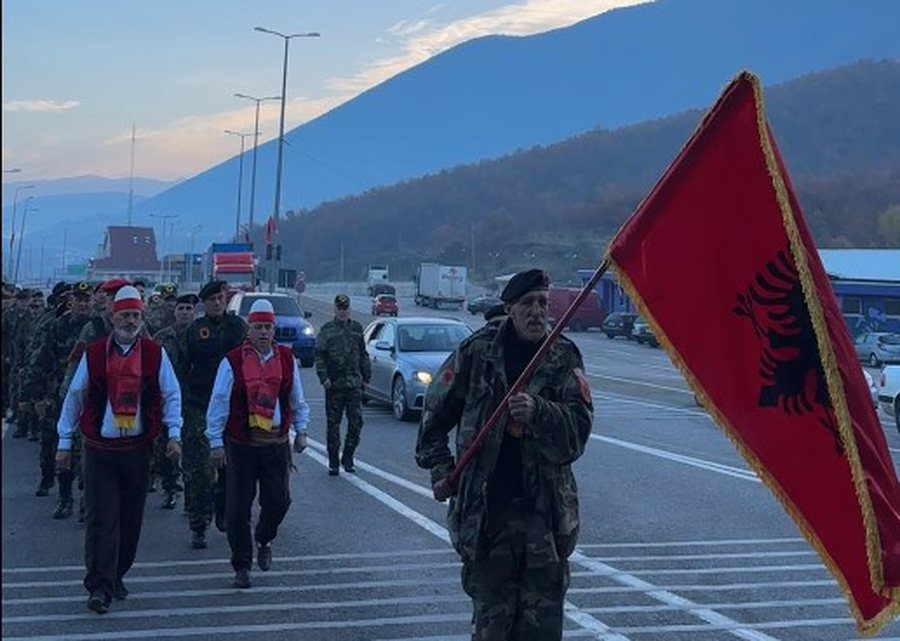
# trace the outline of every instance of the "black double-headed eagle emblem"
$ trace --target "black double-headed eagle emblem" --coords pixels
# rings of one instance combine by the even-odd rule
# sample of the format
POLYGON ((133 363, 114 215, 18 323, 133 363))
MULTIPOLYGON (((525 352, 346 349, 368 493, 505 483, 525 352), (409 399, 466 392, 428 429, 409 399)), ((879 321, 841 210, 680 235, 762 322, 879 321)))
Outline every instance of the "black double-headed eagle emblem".
POLYGON ((842 454, 843 448, 836 424, 815 332, 796 266, 785 251, 779 251, 775 260, 767 261, 763 270, 757 272, 753 282, 748 285, 745 292, 736 293, 737 304, 733 309, 734 313, 749 320, 752 324, 756 337, 764 345, 758 372, 761 379, 758 402, 760 407, 779 409, 789 415, 813 415, 832 435, 837 453, 842 454))

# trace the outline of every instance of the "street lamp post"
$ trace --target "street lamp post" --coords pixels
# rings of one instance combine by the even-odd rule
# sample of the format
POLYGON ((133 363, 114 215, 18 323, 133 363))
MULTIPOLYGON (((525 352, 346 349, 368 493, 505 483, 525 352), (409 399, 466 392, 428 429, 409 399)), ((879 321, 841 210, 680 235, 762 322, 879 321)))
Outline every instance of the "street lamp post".
POLYGON ((195 225, 189 233, 190 245, 189 244, 190 250, 190 261, 189 282, 194 283, 194 260, 193 256, 194 244, 194 240, 197 233, 202 230, 203 226, 201 225, 195 225))
POLYGON ((154 218, 158 218, 162 220, 162 244, 160 248, 160 266, 159 283, 163 283, 165 264, 164 266, 165 250, 166 222, 169 219, 178 217, 178 214, 158 214, 150 213, 149 216, 154 218))
POLYGON ((241 216, 242 186, 243 159, 245 148, 245 138, 251 134, 238 132, 231 130, 225 130, 224 133, 231 135, 239 136, 241 141, 241 149, 239 159, 239 166, 237 192, 237 208, 236 219, 235 242, 240 242, 240 222, 241 216))
POLYGON ((21 256, 22 246, 24 238, 25 224, 28 211, 37 211, 37 208, 30 207, 30 202, 34 200, 34 196, 29 196, 26 200, 21 222, 18 246, 16 254, 16 260, 13 278, 14 282, 18 282, 18 276, 21 256))
MULTIPOLYGON (((283 74, 282 82, 279 136, 276 170, 276 179, 273 212, 274 226, 273 239, 278 225, 280 211, 281 187, 283 160, 284 130, 288 57, 289 40, 298 37, 321 37, 318 32, 299 33, 287 35, 276 31, 257 26, 254 30, 277 36, 284 40, 283 74)), ((272 250, 269 262, 269 292, 273 293, 277 277, 276 252, 272 250)))
POLYGON ((249 213, 248 233, 252 234, 254 220, 255 202, 255 189, 257 169, 257 153, 259 134, 259 125, 260 105, 262 101, 280 99, 280 96, 272 96, 260 98, 241 93, 235 93, 233 96, 251 100, 256 103, 255 114, 254 136, 253 153, 252 157, 250 206, 249 213))
POLYGON ((18 194, 21 190, 35 188, 33 184, 19 186, 15 189, 12 212, 11 223, 11 233, 9 249, 9 254, 7 271, 10 277, 12 276, 13 268, 13 259, 15 235, 15 231, 16 211, 18 194))

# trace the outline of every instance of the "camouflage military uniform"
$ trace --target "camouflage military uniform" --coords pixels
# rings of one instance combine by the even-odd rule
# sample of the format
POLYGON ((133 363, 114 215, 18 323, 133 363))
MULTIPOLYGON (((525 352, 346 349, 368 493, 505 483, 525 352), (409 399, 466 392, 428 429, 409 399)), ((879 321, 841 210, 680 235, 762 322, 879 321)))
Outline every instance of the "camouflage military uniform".
MULTIPOLYGON (((577 488, 570 464, 582 454, 592 427, 592 403, 579 351, 568 339, 559 336, 525 390, 537 403, 533 422, 525 426, 521 439, 506 433, 508 415, 503 418, 459 478, 458 494, 449 501, 448 524, 452 542, 463 562, 462 585, 473 601, 473 640, 496 639, 540 640, 561 639, 564 595, 568 585, 568 556, 574 551, 579 527, 577 488)), ((418 466, 430 469, 433 483, 449 474, 455 462, 448 445, 448 433, 457 426, 456 447, 457 457, 469 446, 527 361, 519 356, 520 367, 509 372, 509 335, 516 333, 509 319, 497 325, 489 324, 464 341, 441 366, 427 391, 416 451, 418 466)))
POLYGON ((56 425, 61 407, 58 391, 78 337, 87 319, 73 316, 71 312, 66 311, 45 324, 36 335, 34 349, 31 354, 25 375, 24 392, 27 399, 34 403, 43 403, 46 407, 43 420, 41 418, 40 449, 41 488, 45 490, 38 495, 44 495, 54 482, 56 445, 58 440, 56 425))
POLYGON ((146 325, 148 333, 152 336, 154 336, 164 329, 170 326, 174 323, 174 318, 171 308, 163 302, 152 305, 148 308, 146 318, 146 325))
POLYGON ((238 316, 224 315, 217 317, 203 316, 191 323, 186 332, 185 341, 189 368, 186 375, 183 399, 184 426, 182 432, 182 467, 185 489, 185 504, 189 517, 190 527, 193 532, 203 534, 212 520, 213 509, 224 516, 224 473, 217 482, 216 470, 209 464, 209 445, 205 435, 205 417, 218 365, 226 353, 243 342, 247 327, 238 316))
POLYGON ((10 400, 14 410, 17 429, 13 436, 18 438, 37 433, 37 422, 33 407, 29 407, 23 411, 19 404, 26 402, 22 394, 23 381, 30 351, 30 344, 37 318, 30 311, 20 310, 14 320, 12 344, 11 370, 12 374, 10 400))
POLYGON ((325 389, 327 432, 327 445, 330 469, 337 470, 339 457, 343 464, 352 466, 354 452, 358 445, 363 424, 362 413, 362 391, 364 383, 369 381, 371 374, 371 366, 363 339, 363 329, 360 323, 351 319, 345 322, 335 319, 322 326, 316 338, 315 361, 317 376, 324 387, 327 380, 331 384, 325 389), (341 456, 340 422, 345 411, 347 416, 347 429, 343 452, 341 456))
MULTIPOLYGON (((187 356, 186 336, 189 325, 181 327, 171 325, 153 335, 153 340, 163 346, 172 365, 182 390, 182 397, 185 392, 184 385, 189 367, 187 356)), ((166 494, 165 507, 175 507, 168 499, 180 489, 179 485, 180 469, 177 463, 166 456, 166 450, 168 439, 167 433, 163 431, 154 445, 154 454, 151 463, 151 473, 159 476, 162 481, 162 487, 166 494)))

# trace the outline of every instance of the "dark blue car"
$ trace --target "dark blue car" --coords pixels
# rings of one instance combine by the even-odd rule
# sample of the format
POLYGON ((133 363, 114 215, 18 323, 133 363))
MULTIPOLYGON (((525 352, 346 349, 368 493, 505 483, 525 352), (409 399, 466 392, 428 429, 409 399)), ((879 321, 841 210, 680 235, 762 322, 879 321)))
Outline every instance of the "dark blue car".
POLYGON ((265 299, 272 303, 276 318, 275 338, 276 342, 291 347, 295 356, 300 362, 303 367, 312 367, 314 363, 315 337, 315 331, 312 325, 306 319, 310 314, 302 313, 295 299, 291 295, 275 293, 236 292, 228 304, 228 313, 233 313, 247 321, 250 309, 254 301, 261 299, 265 299))

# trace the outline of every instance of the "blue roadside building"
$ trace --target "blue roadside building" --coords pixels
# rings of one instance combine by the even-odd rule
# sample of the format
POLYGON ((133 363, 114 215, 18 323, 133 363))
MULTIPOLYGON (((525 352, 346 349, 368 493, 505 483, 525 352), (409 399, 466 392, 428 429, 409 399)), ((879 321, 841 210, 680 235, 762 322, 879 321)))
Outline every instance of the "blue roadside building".
MULTIPOLYGON (((838 303, 850 333, 854 337, 866 332, 900 332, 900 249, 819 249, 820 258, 832 284, 838 303)), ((637 311, 613 272, 606 272, 596 287, 603 308, 607 313, 615 311, 637 311)), ((578 274, 583 283, 588 282, 595 270, 579 270, 578 274)))

